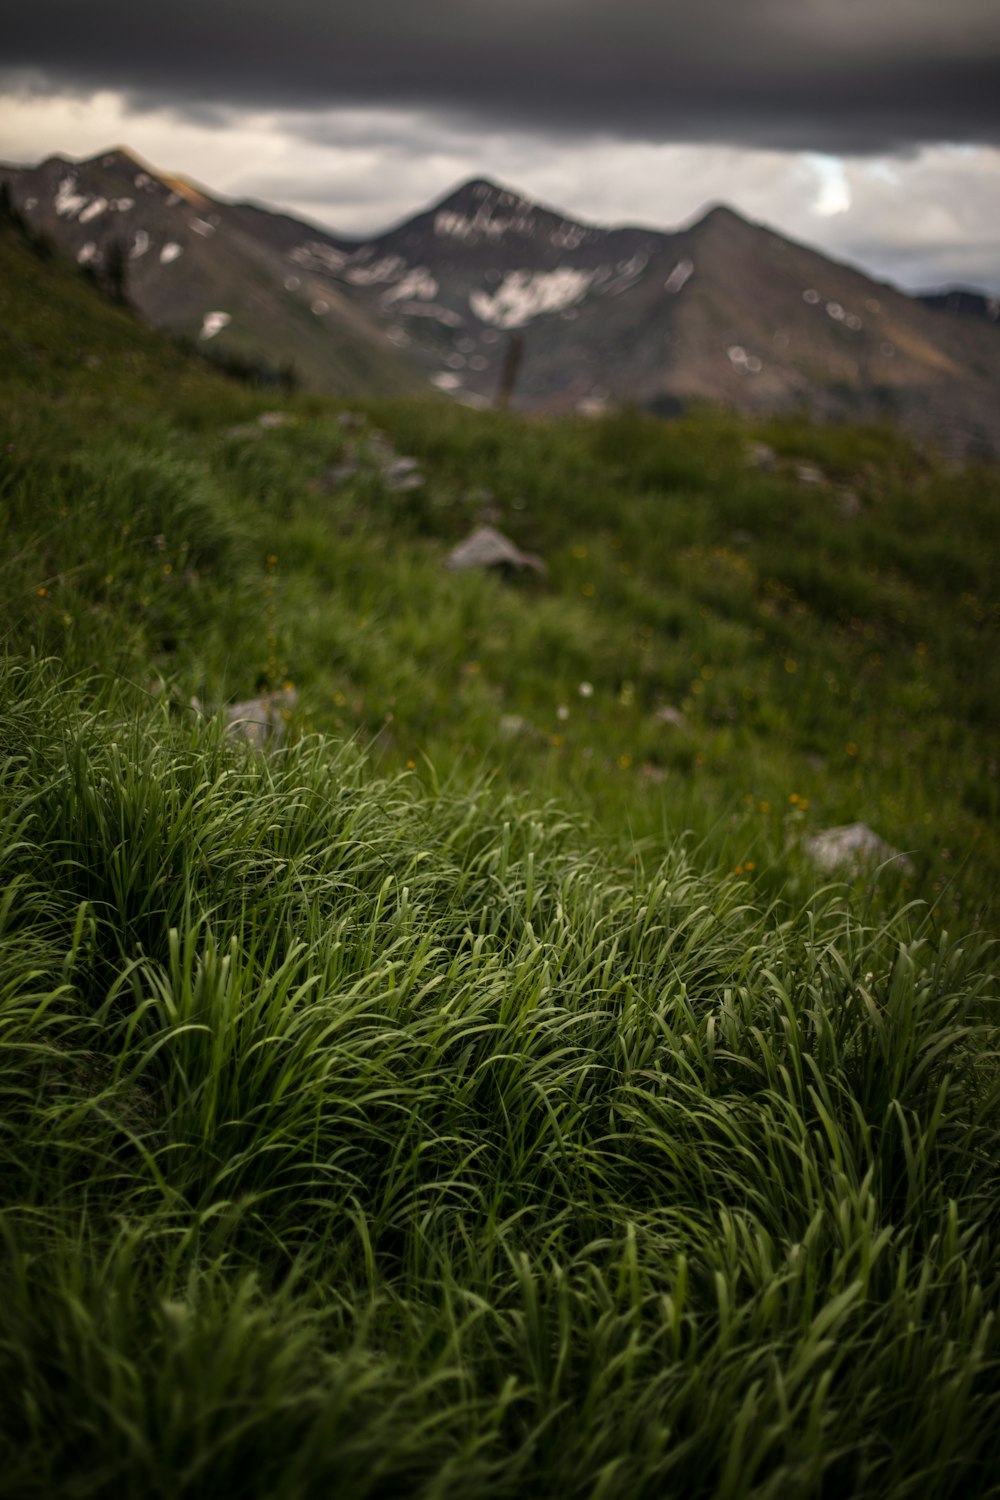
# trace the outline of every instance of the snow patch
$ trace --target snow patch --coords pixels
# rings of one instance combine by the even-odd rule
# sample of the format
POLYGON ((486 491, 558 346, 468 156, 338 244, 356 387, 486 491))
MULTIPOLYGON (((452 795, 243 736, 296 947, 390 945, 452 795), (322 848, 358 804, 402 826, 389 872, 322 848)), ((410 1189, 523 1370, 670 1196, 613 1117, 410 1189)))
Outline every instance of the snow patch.
POLYGON ((175 242, 168 242, 162 248, 160 254, 160 262, 165 265, 173 262, 183 253, 181 245, 175 242))
POLYGON ((675 295, 681 291, 694 272, 694 263, 688 259, 683 259, 677 263, 664 283, 664 291, 675 295))
POLYGON ((821 301, 819 292, 813 288, 803 290, 802 297, 805 302, 810 305, 816 305, 821 301))
POLYGON ((475 242, 481 238, 495 243, 510 231, 523 235, 530 235, 536 227, 536 221, 529 204, 515 201, 513 211, 505 215, 495 215, 490 203, 486 202, 470 216, 454 210, 444 209, 438 211, 434 219, 434 231, 437 236, 475 242))
POLYGON ((538 315, 560 311, 580 301, 586 294, 594 279, 594 272, 565 267, 549 272, 534 272, 519 270, 509 273, 493 295, 478 290, 470 293, 469 302, 472 311, 481 321, 506 329, 521 327, 538 315))
POLYGON ((403 304, 397 304, 394 310, 398 314, 413 317, 427 317, 432 318, 448 327, 456 328, 463 325, 464 320, 461 315, 441 305, 433 303, 411 302, 403 304))
POLYGON ((326 300, 318 298, 311 303, 311 310, 315 316, 324 316, 330 309, 330 305, 326 300))
POLYGON ((114 212, 126 212, 132 209, 134 205, 134 199, 127 197, 122 197, 110 201, 109 208, 114 212))
POLYGON ((81 210, 78 217, 78 223, 84 224, 98 217, 108 209, 108 200, 102 197, 97 197, 81 210))
POLYGON ((460 377, 456 374, 448 372, 439 372, 431 377, 431 384, 444 391, 454 391, 460 388, 462 383, 460 377))
POLYGON ((147 191, 155 190, 156 184, 153 178, 148 174, 144 172, 138 172, 133 180, 136 187, 147 191))
POLYGON ((190 225, 191 229, 201 237, 211 237, 215 232, 215 226, 208 221, 198 218, 192 218, 190 225))
POLYGON ((29 212, 35 209, 39 200, 34 197, 30 197, 25 200, 24 208, 29 212))
POLYGON ((835 321, 841 322, 845 320, 846 314, 842 305, 836 302, 832 301, 826 304, 826 311, 829 317, 835 321))
POLYGON ((608 282, 602 289, 603 293, 616 296, 627 290, 639 280, 648 263, 648 256, 640 252, 629 259, 616 264, 614 279, 608 282))
POLYGON ((289 251, 287 259, 304 268, 336 273, 342 269, 348 257, 345 253, 318 241, 310 241, 289 251))
POLYGON ((55 211, 58 216, 73 219, 88 202, 88 195, 75 192, 77 179, 75 174, 69 174, 60 181, 54 200, 55 211))
POLYGON ((382 299, 383 307, 395 302, 418 299, 425 301, 430 301, 437 296, 439 288, 438 283, 426 267, 420 266, 410 269, 397 283, 383 294, 382 299))
POLYGON ((199 338, 206 340, 214 337, 231 322, 231 315, 223 311, 211 311, 204 315, 203 323, 199 338))
POLYGON ((550 242, 555 248, 578 249, 588 238, 588 232, 583 226, 570 222, 564 222, 554 231, 550 235, 550 242))
POLYGON ((84 265, 90 264, 99 259, 98 247, 95 242, 86 242, 79 251, 77 255, 77 260, 79 264, 84 265))
POLYGON ((370 286, 396 280, 406 268, 406 262, 399 255, 391 255, 382 258, 371 265, 358 265, 350 267, 345 273, 346 279, 356 286, 370 286))
POLYGON ((149 250, 151 241, 148 232, 142 229, 138 229, 135 234, 129 253, 130 260, 136 260, 145 254, 149 250))

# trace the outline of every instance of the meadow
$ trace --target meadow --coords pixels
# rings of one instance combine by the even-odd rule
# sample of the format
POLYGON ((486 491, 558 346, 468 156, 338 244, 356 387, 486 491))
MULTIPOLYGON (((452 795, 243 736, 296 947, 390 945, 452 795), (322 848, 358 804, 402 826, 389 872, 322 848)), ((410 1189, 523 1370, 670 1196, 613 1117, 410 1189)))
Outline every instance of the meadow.
POLYGON ((7 232, 0 236, 2 759, 0 1226, 0 1493, 21 1496, 193 1496, 939 1497, 996 1494, 1000 1454, 997 996, 997 730, 996 469, 947 467, 885 430, 817 429, 791 419, 748 428, 708 410, 666 424, 628 411, 594 421, 542 423, 435 402, 332 402, 226 380, 7 232), (859 818, 911 857, 908 868, 831 881, 808 860, 811 833, 859 818), (503 578, 447 571, 447 551, 485 518, 545 560, 546 575, 503 578), (282 743, 263 752, 226 736, 217 707, 295 686, 282 743), (395 492, 379 467, 385 443, 418 461, 424 485, 395 492))

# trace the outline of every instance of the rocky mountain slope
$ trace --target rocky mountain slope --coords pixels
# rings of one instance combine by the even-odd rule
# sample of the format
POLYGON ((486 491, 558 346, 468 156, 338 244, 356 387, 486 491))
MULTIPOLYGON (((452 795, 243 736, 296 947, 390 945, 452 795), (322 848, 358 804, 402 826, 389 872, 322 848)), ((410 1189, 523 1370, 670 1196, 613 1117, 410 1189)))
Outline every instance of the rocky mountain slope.
POLYGON ((115 150, 81 163, 54 158, 33 169, 3 168, 15 201, 33 226, 51 236, 81 263, 99 266, 117 239, 128 254, 128 295, 151 322, 250 357, 292 362, 308 385, 339 392, 439 390, 473 406, 493 403, 513 338, 520 347, 514 404, 525 410, 594 412, 625 401, 666 412, 703 400, 751 414, 805 410, 821 419, 890 420, 956 454, 1000 453, 1000 325, 988 315, 957 317, 949 299, 915 299, 720 207, 678 233, 637 227, 603 228, 578 222, 487 180, 473 180, 403 224, 359 243, 255 205, 226 203, 115 150))

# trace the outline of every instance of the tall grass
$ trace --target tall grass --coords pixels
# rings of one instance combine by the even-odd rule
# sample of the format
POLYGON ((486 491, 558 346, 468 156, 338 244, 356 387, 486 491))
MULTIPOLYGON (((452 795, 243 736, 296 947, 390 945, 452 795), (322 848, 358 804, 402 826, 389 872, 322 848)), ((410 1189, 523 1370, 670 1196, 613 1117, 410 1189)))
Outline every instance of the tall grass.
POLYGON ((614 870, 580 821, 479 788, 426 790, 412 775, 374 781, 357 756, 315 737, 266 758, 227 747, 215 730, 118 691, 96 710, 89 692, 50 669, 8 665, 4 679, 3 1135, 0 1139, 4 1284, 0 1372, 4 1484, 16 1495, 455 1495, 954 1496, 988 1492, 997 1458, 998 1097, 996 999, 982 942, 931 940, 919 910, 873 925, 831 890, 779 921, 738 882, 699 872, 679 845, 652 864, 614 870))

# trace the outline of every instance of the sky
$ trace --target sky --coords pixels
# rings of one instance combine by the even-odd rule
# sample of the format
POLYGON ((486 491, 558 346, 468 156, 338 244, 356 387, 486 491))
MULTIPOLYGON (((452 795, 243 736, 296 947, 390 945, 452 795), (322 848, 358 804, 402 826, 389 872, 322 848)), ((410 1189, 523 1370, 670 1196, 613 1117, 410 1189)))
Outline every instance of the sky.
POLYGON ((80 158, 124 144, 162 170, 182 173, 219 194, 283 207, 341 233, 365 236, 417 211, 470 176, 489 176, 582 219, 675 228, 718 201, 909 290, 967 284, 1000 295, 1000 0, 358 0, 31 0, 6 15, 0 61, 0 160, 30 164, 54 153, 80 158))

